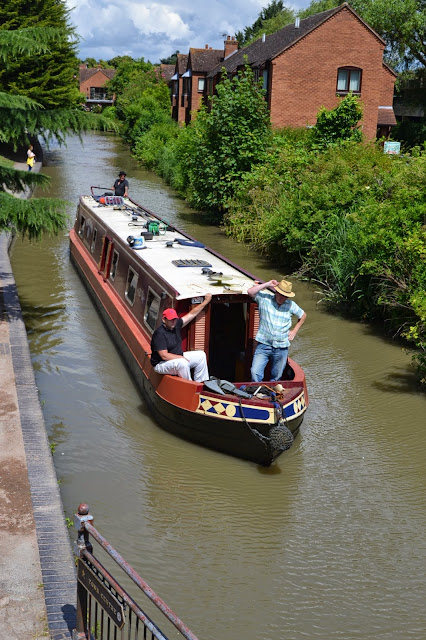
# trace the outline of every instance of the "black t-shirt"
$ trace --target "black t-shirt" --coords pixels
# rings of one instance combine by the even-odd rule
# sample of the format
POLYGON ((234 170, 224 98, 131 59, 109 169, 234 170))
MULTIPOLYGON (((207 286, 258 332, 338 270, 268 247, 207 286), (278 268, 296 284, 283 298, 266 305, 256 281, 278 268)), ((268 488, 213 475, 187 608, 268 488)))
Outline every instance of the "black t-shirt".
POLYGON ((125 178, 122 182, 120 179, 117 179, 114 184, 115 194, 117 196, 124 196, 125 192, 125 188, 129 186, 128 182, 125 178))
POLYGON ((181 332, 183 321, 180 317, 176 323, 175 327, 171 330, 167 329, 163 324, 154 331, 151 341, 151 349, 152 353, 151 358, 151 363, 153 367, 162 362, 162 360, 157 351, 167 350, 170 353, 178 355, 183 355, 181 332))

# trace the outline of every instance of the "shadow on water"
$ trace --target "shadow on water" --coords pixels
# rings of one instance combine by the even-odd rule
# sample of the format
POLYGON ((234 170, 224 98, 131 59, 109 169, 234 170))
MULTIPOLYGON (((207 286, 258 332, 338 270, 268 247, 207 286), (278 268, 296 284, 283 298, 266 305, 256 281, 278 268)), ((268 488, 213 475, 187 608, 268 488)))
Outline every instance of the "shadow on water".
POLYGON ((275 462, 269 467, 263 467, 259 465, 257 466, 257 470, 259 474, 269 476, 273 476, 282 474, 282 470, 280 466, 280 465, 275 462))
POLYGON ((414 368, 411 372, 408 370, 402 370, 399 372, 394 372, 387 375, 385 380, 372 382, 372 386, 378 390, 387 393, 398 393, 411 394, 415 395, 424 393, 424 387, 422 387, 414 368))

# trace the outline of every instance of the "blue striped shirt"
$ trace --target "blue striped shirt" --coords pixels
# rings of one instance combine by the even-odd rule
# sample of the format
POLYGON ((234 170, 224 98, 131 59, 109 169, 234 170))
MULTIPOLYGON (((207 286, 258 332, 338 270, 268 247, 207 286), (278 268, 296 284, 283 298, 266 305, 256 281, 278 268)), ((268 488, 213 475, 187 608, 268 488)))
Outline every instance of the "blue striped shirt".
POLYGON ((275 296, 272 292, 265 290, 260 290, 254 298, 258 305, 260 321, 258 331, 256 335, 257 342, 269 345, 275 348, 284 348, 289 347, 290 343, 288 337, 292 322, 292 315, 296 315, 299 319, 303 316, 304 312, 294 301, 287 299, 282 305, 278 305, 275 296))

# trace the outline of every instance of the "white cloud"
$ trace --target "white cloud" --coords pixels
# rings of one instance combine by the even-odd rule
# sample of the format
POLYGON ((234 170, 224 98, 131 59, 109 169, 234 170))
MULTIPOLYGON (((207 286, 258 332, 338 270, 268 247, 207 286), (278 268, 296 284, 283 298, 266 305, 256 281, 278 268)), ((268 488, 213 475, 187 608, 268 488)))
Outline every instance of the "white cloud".
MULTIPOLYGON (((206 44, 218 49, 223 47, 223 33, 232 35, 255 21, 262 8, 268 4, 267 0, 234 0, 230 8, 229 0, 193 0, 142 2, 128 0, 66 0, 71 11, 70 18, 81 38, 79 55, 83 59, 87 57, 106 60, 119 55, 129 55, 135 58, 141 57, 154 63, 178 50, 185 53, 192 47, 202 47, 206 44)), ((293 6, 307 6, 310 0, 295 0, 293 6)))

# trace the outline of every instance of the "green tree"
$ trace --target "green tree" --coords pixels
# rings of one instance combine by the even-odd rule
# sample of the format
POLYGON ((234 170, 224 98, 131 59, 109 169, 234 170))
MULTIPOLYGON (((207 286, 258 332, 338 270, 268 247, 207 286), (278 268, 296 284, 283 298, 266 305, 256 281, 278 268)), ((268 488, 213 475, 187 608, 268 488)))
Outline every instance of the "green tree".
MULTIPOLYGON (((111 127, 111 123, 105 119, 97 118, 78 109, 45 109, 39 103, 25 95, 20 95, 0 91, 0 142, 8 148, 17 149, 38 136, 47 141, 53 137, 63 143, 68 132, 79 133, 90 128, 111 127)), ((36 186, 47 186, 49 181, 47 177, 33 172, 15 170, 11 162, 0 155, 0 231, 5 229, 14 230, 33 237, 38 237, 44 232, 57 232, 66 225, 65 202, 44 198, 27 200, 14 197, 8 191, 23 192, 36 186)), ((49 51, 51 44, 64 36, 53 29, 46 28, 42 29, 33 28, 21 30, 0 31, 0 61, 7 68, 13 62, 14 56, 19 56, 23 60, 40 56, 49 51)))
POLYGON ((77 35, 69 23, 69 11, 64 0, 3 0, 0 4, 0 30, 12 31, 30 28, 53 28, 62 34, 62 37, 50 41, 48 50, 40 50, 38 54, 9 58, 6 65, 0 72, 0 91, 26 96, 36 101, 44 107, 50 109, 67 108, 76 104, 81 100, 75 73, 78 63, 76 56, 77 35))
POLYGON ((274 0, 265 8, 263 8, 255 22, 251 26, 244 28, 243 32, 237 32, 236 37, 240 46, 246 46, 264 34, 268 35, 282 28, 293 21, 295 15, 292 10, 284 6, 283 0, 274 0))
POLYGON ((126 55, 122 56, 117 56, 109 60, 108 61, 108 67, 111 68, 111 67, 116 69, 121 65, 125 63, 133 63, 134 59, 130 56, 126 55))
MULTIPOLYGON (((115 110, 117 118, 123 123, 122 130, 123 137, 129 142, 134 150, 140 136, 144 135, 152 125, 161 123, 168 124, 171 119, 170 114, 170 97, 168 87, 156 68, 150 62, 146 62, 142 59, 134 61, 125 61, 118 66, 117 72, 112 80, 107 83, 108 90, 116 95, 115 110)), ((143 160, 143 154, 139 154, 140 146, 139 144, 137 155, 138 159, 143 160)))
POLYGON ((188 171, 190 198, 193 204, 199 208, 214 211, 222 211, 226 208, 228 199, 233 193, 242 175, 265 157, 270 139, 270 121, 261 81, 255 83, 252 69, 247 64, 240 74, 230 79, 223 69, 221 82, 217 85, 217 95, 213 97, 211 110, 202 107, 190 129, 191 135, 187 149, 186 160, 188 171))
POLYGON ((177 60, 177 55, 180 53, 179 50, 176 50, 176 52, 166 58, 160 59, 160 63, 165 64, 175 64, 177 60))
POLYGON ((324 107, 321 108, 317 115, 317 121, 312 130, 312 134, 314 146, 319 149, 349 141, 359 141, 363 138, 359 125, 363 113, 361 104, 358 97, 348 94, 339 103, 334 109, 329 110, 324 107))

